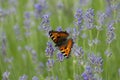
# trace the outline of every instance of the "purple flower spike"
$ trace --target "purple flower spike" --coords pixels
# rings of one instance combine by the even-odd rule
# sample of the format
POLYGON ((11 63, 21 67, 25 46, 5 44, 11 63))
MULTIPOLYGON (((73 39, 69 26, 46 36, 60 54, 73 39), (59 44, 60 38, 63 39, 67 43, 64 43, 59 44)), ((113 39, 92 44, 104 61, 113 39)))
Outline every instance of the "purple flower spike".
POLYGON ((94 28, 94 24, 93 26, 94 20, 94 10, 90 8, 91 9, 88 9, 84 17, 85 24, 88 29, 90 29, 94 28))
POLYGON ((116 37, 115 33, 114 32, 115 27, 114 29, 113 25, 114 23, 113 22, 109 24, 108 27, 106 35, 107 37, 107 43, 110 44, 116 37))
POLYGON ((42 20, 39 27, 38 28, 40 31, 41 29, 47 32, 49 32, 51 29, 50 25, 49 14, 46 14, 42 16, 42 20))
POLYGON ((7 72, 4 72, 2 76, 2 80, 9 80, 9 78, 10 72, 6 71, 7 72))
POLYGON ((46 64, 47 68, 48 66, 48 71, 51 71, 49 70, 53 67, 54 63, 54 60, 52 59, 48 59, 47 63, 46 64))
POLYGON ((91 54, 88 56, 91 63, 98 66, 102 66, 103 64, 103 59, 100 57, 93 55, 95 54, 91 54))
POLYGON ((35 4, 34 6, 37 11, 40 12, 42 11, 42 6, 39 4, 35 4))
POLYGON ((60 31, 58 32, 62 31, 62 27, 60 25, 57 29, 57 31, 60 31))
POLYGON ((81 9, 77 9, 77 10, 74 16, 77 21, 76 20, 75 25, 80 26, 81 26, 81 25, 83 18, 83 11, 81 9))
POLYGON ((19 78, 19 80, 27 80, 28 78, 28 76, 24 74, 24 75, 19 78))
POLYGON ((53 46, 51 42, 48 42, 47 45, 47 47, 45 51, 46 52, 46 56, 52 57, 53 55, 54 50, 53 46))
POLYGON ((84 72, 83 72, 81 76, 82 76, 84 80, 96 80, 94 77, 92 68, 90 66, 86 66, 86 68, 84 72))
POLYGON ((77 47, 75 50, 74 54, 76 55, 74 56, 81 57, 84 55, 84 51, 83 51, 82 47, 77 47))
POLYGON ((57 56, 58 59, 61 63, 63 61, 64 57, 62 53, 58 53, 57 56))

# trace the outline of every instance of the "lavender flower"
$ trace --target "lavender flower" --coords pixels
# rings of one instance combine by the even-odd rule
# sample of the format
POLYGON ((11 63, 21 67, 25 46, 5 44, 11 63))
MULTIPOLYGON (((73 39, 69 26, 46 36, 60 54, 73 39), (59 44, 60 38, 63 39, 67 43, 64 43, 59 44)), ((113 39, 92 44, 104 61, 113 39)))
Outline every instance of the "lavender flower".
POLYGON ((20 33, 20 28, 17 23, 16 25, 15 23, 14 30, 16 37, 17 40, 22 40, 22 36, 20 35, 21 31, 20 33))
POLYGON ((84 17, 85 25, 88 29, 90 29, 94 28, 94 24, 93 26, 94 22, 94 10, 90 8, 91 9, 88 9, 84 17))
POLYGON ((61 30, 62 32, 62 27, 60 25, 59 28, 58 26, 56 30, 60 32, 61 30))
POLYGON ((77 9, 77 10, 74 16, 77 21, 75 23, 76 26, 81 26, 83 18, 83 11, 81 9, 77 9))
POLYGON ((9 78, 10 72, 6 71, 7 72, 4 72, 2 76, 2 80, 9 80, 9 78))
POLYGON ((91 63, 98 66, 102 66, 103 64, 103 59, 100 57, 96 56, 93 54, 89 54, 89 56, 88 57, 91 63))
POLYGON ((37 64, 37 54, 35 50, 33 49, 31 50, 32 56, 32 58, 33 62, 37 64))
POLYGON ((45 51, 46 52, 46 56, 52 57, 53 56, 54 48, 51 42, 47 42, 47 47, 45 51))
POLYGON ((0 19, 6 15, 5 12, 1 7, 0 10, 0 19))
POLYGON ((39 13, 40 14, 42 10, 42 5, 38 3, 34 5, 34 7, 38 14, 39 13))
POLYGON ((62 53, 60 51, 58 54, 57 52, 57 57, 58 61, 62 62, 64 59, 64 57, 62 53))
POLYGON ((49 32, 51 29, 50 25, 49 14, 46 14, 42 16, 42 20, 40 26, 38 28, 40 31, 41 29, 47 31, 45 32, 49 32))
POLYGON ((41 17, 42 14, 43 16, 43 10, 47 8, 46 0, 39 0, 39 2, 34 5, 35 11, 35 16, 37 19, 41 17))
POLYGON ((73 28, 72 39, 75 41, 76 40, 80 33, 80 31, 79 31, 75 28, 73 28))
POLYGON ((31 32, 30 34, 30 28, 31 28, 30 24, 31 22, 30 17, 30 13, 29 12, 25 12, 24 17, 25 18, 24 22, 26 33, 25 32, 26 36, 30 36, 31 32))
POLYGON ((116 37, 115 32, 114 34, 114 30, 115 28, 113 26, 113 22, 109 24, 108 27, 106 35, 107 37, 107 43, 110 44, 116 37))
POLYGON ((48 71, 50 71, 54 64, 54 60, 52 59, 48 59, 47 63, 46 64, 46 65, 48 69, 48 71))
POLYGON ((100 31, 104 28, 101 27, 104 25, 106 17, 107 17, 106 14, 99 11, 98 13, 98 17, 97 22, 98 22, 98 26, 96 26, 96 29, 100 31))
POLYGON ((75 47, 74 55, 78 57, 82 58, 84 54, 84 52, 82 48, 83 47, 75 47))
POLYGON ((64 3, 63 5, 62 1, 58 1, 57 3, 57 7, 58 9, 62 9, 64 7, 64 3))
POLYGON ((82 76, 84 80, 96 80, 94 77, 93 71, 91 67, 90 66, 86 66, 86 68, 84 72, 83 72, 81 76, 82 76))
POLYGON ((20 76, 19 80, 27 80, 28 76, 24 74, 25 75, 20 76))
POLYGON ((33 75, 32 80, 39 80, 39 78, 35 76, 34 77, 33 75))
POLYGON ((112 11, 110 6, 107 6, 106 11, 106 13, 107 17, 111 15, 112 15, 112 11))

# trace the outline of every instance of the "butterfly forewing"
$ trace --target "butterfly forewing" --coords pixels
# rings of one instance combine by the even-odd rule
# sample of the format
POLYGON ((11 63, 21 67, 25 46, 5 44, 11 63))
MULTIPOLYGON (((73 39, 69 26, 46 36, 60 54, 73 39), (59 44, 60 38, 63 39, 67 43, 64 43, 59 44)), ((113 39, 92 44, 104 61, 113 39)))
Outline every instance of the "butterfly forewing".
POLYGON ((63 42, 67 40, 67 37, 70 35, 65 31, 59 31, 61 32, 57 31, 52 31, 54 30, 50 31, 49 30, 49 34, 54 43, 56 43, 56 46, 59 46, 63 44, 63 42))

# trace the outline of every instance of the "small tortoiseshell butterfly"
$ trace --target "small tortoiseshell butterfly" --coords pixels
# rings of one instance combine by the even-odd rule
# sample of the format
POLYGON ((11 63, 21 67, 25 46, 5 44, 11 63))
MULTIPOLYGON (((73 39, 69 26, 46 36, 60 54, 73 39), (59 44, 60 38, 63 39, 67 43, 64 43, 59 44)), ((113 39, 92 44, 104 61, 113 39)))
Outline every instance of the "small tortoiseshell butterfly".
POLYGON ((71 51, 71 49, 73 45, 73 39, 69 38, 71 39, 67 39, 67 37, 70 35, 65 31, 55 31, 51 30, 50 32, 49 30, 49 34, 51 38, 55 44, 55 47, 56 45, 66 58, 68 58, 71 51))

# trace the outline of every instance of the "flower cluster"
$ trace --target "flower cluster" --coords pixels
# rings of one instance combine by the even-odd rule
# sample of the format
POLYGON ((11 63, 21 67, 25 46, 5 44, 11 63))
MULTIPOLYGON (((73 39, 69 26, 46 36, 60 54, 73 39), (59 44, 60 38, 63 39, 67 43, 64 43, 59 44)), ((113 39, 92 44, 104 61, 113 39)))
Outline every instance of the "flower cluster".
POLYGON ((47 32, 51 30, 49 17, 49 14, 46 14, 42 16, 42 20, 39 27, 37 28, 40 30, 45 30, 47 32))
POLYGON ((86 29, 90 29, 94 28, 94 9, 90 8, 91 9, 88 9, 84 16, 84 21, 86 22, 84 22, 86 27, 88 28, 86 29))
POLYGON ((113 27, 114 23, 115 22, 112 22, 108 25, 107 30, 107 34, 106 32, 107 40, 108 45, 109 44, 116 38, 114 30, 116 28, 113 27))

